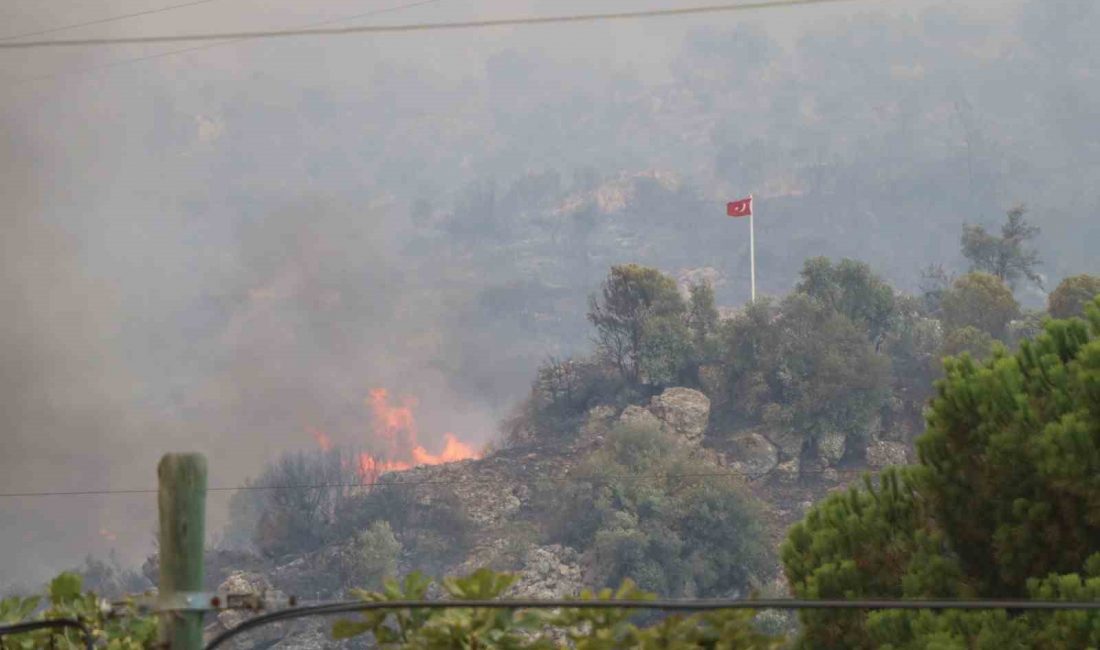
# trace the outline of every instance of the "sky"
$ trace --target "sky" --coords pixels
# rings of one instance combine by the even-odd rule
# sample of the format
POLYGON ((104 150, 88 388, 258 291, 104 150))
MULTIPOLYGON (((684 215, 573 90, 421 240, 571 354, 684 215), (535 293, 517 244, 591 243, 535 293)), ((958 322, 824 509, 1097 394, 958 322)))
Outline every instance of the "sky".
MULTIPOLYGON (((313 445, 306 427, 323 427, 342 444, 370 446, 366 393, 379 385, 418 398, 422 432, 430 445, 452 431, 477 444, 491 441, 510 404, 523 395, 531 361, 507 365, 487 356, 476 363, 507 380, 483 386, 457 370, 463 339, 454 310, 478 285, 468 268, 419 254, 409 206, 423 198, 438 212, 458 201, 469 184, 534 167, 563 171, 588 161, 606 175, 661 166, 702 178, 715 152, 679 154, 642 133, 618 147, 598 148, 581 138, 548 143, 537 128, 504 129, 519 109, 536 112, 569 92, 616 106, 618 95, 664 101, 675 127, 684 108, 677 98, 685 44, 705 33, 758 34, 768 47, 793 49, 815 38, 835 38, 837 51, 862 46, 847 39, 849 24, 916 24, 941 14, 959 34, 982 33, 971 43, 975 62, 1012 53, 1024 1, 853 0, 824 6, 603 23, 253 41, 172 53, 182 44, 0 50, 0 193, 2 200, 0 365, 0 493, 153 488, 156 460, 167 451, 196 450, 208 455, 211 485, 239 485, 277 455, 313 445), (544 87, 525 78, 534 69, 544 87)), ((377 0, 211 0, 170 11, 46 34, 34 38, 74 38, 297 28, 332 21, 336 25, 450 21, 623 10, 621 1, 441 0, 356 20, 349 17, 402 4, 377 0)), ((132 566, 149 553, 156 519, 153 494, 0 498, 0 584, 27 584, 114 548, 132 566)), ((171 0, 19 1, 0 3, 1 38, 167 6, 171 0)), ((1008 177, 1009 157, 1035 158, 1028 136, 1011 134, 985 162, 1008 177)), ((1068 121, 1065 143, 1050 144, 1069 165, 1094 164, 1094 155, 1068 121)), ((1094 196, 1081 194, 1052 232, 1065 234, 1088 219, 1094 196)), ((210 496, 212 534, 224 523, 227 492, 210 496)), ((747 74, 745 93, 777 68, 741 70, 734 64, 729 75, 747 74)), ((1085 259, 1088 241, 1060 235, 1072 260, 1085 259)), ((1052 181, 1035 191, 1068 197, 1078 190, 1061 174, 1067 188, 1052 181)), ((814 77, 814 62, 790 57, 789 74, 814 77)), ((858 255, 874 241, 855 240, 834 250, 858 255)), ((1027 105, 1003 110, 1021 124, 1030 120, 1027 105)), ((631 10, 683 5, 649 0, 629 4, 631 10)), ((704 195, 727 189, 710 179, 699 182, 704 195)), ((868 251, 889 271, 890 250, 868 251)), ((954 246, 953 235, 938 234, 930 246, 954 246)), ((987 79, 962 79, 979 96, 987 79)), ((716 122, 739 116, 697 110, 716 122)), ((923 75, 913 64, 895 74, 923 75)), ((827 105, 798 109, 829 115, 827 105)), ((546 109, 547 130, 559 113, 546 109)))

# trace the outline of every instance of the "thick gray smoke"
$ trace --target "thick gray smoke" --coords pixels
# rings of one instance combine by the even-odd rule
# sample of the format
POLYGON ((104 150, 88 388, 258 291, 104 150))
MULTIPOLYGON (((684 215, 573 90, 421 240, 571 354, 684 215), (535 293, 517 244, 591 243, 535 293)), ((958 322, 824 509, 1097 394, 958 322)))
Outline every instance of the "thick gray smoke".
MULTIPOLYGON (((1051 285, 1064 275, 1099 271, 1094 253, 1100 234, 1100 131, 1097 126, 1100 11, 1092 0, 984 0, 965 3, 924 0, 905 3, 859 3, 693 19, 339 39, 298 39, 230 45, 28 84, 13 80, 165 53, 172 48, 4 52, 0 57, 0 446, 0 493, 155 487, 155 461, 166 450, 197 450, 209 455, 212 485, 237 485, 282 452, 311 447, 310 426, 349 446, 369 443, 368 390, 380 386, 419 398, 420 429, 429 447, 448 430, 471 442, 486 442, 543 357, 586 348, 584 300, 613 262, 636 261, 670 270, 717 271, 722 302, 736 305, 747 296, 747 250, 742 233, 720 216, 724 200, 754 190, 764 211, 756 226, 761 289, 772 294, 788 289, 808 255, 852 256, 866 260, 900 287, 913 288, 922 265, 940 262, 959 271, 958 238, 963 222, 991 224, 1017 200, 1031 204, 1051 285)), ((114 547, 132 564, 150 551, 155 512, 153 495, 1 499, 0 584, 35 581, 114 547)), ((83 30, 84 36, 287 27, 379 7, 351 0, 315 5, 271 0, 258 26, 256 5, 218 2, 83 30)), ((0 6, 1 36, 154 7, 138 1, 114 0, 69 8, 0 6)), ((476 6, 443 2, 377 18, 376 22, 464 19, 548 11, 541 3, 493 1, 476 6)), ((222 523, 227 493, 211 494, 211 531, 222 523)), ((572 0, 554 6, 561 13, 611 10, 572 0)), ((1020 299, 1039 306, 1043 293, 1029 288, 1020 299)))

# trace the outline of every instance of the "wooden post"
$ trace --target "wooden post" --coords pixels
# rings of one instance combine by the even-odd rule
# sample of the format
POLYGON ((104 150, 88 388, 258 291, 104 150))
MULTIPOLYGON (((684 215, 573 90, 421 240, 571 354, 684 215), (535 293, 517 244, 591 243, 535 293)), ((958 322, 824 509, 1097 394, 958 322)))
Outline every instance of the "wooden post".
MULTIPOLYGON (((178 592, 202 592, 204 579, 203 554, 204 546, 205 499, 207 484, 206 460, 201 454, 165 454, 158 465, 159 491, 158 495, 160 576, 159 593, 162 599, 171 600, 178 592)), ((201 650, 203 611, 182 611, 165 614, 160 621, 160 642, 171 650, 201 650)))

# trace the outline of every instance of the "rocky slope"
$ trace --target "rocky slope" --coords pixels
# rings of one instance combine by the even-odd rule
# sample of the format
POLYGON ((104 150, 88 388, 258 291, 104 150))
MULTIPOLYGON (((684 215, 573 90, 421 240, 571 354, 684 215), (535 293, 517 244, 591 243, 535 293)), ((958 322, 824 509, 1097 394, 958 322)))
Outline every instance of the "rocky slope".
MULTIPOLYGON (((643 406, 631 405, 620 411, 603 405, 592 409, 574 440, 558 446, 527 442, 492 453, 481 459, 421 467, 388 475, 388 480, 402 487, 405 508, 443 507, 462 511, 470 526, 465 533, 465 553, 442 561, 436 574, 461 574, 482 566, 519 572, 520 578, 512 592, 519 597, 553 598, 575 594, 590 583, 591 569, 576 550, 559 545, 539 545, 533 531, 541 523, 533 519, 533 499, 540 490, 553 489, 587 453, 602 446, 606 434, 616 422, 651 425, 677 438, 699 456, 744 477, 746 488, 765 504, 763 515, 770 542, 778 547, 788 526, 797 521, 816 500, 858 478, 861 473, 887 465, 907 463, 912 451, 903 442, 872 436, 866 452, 867 465, 843 466, 845 439, 841 436, 819 442, 817 456, 805 457, 799 436, 762 430, 742 431, 730 435, 708 430, 710 403, 704 394, 688 388, 669 388, 643 406)), ((240 553, 219 553, 208 563, 211 585, 227 591, 272 589, 304 599, 341 596, 347 586, 356 584, 355 565, 360 549, 359 537, 354 535, 301 557, 275 562, 240 553)), ((322 621, 305 621, 265 631, 261 636, 273 649, 325 647, 322 621)), ((762 579, 770 591, 785 592, 778 565, 762 579)), ((240 614, 225 613, 210 627, 211 634, 239 622, 240 614)))

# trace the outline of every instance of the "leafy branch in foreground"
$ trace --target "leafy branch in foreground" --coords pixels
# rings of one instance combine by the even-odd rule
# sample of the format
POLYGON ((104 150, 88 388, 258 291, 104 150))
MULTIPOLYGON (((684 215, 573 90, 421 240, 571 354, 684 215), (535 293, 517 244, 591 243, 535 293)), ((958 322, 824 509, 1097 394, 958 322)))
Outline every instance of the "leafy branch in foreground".
MULTIPOLYGON (((754 612, 744 610, 712 612, 689 616, 668 616, 652 626, 641 627, 632 620, 634 612, 628 609, 563 608, 555 610, 463 609, 380 610, 364 612, 359 620, 341 619, 334 624, 333 635, 337 640, 371 633, 380 648, 408 650, 455 648, 514 650, 549 650, 569 647, 577 650, 723 648, 762 650, 780 647, 780 640, 762 633, 753 626, 754 612)), ((450 598, 466 600, 499 599, 514 583, 518 576, 495 572, 483 568, 466 577, 443 579, 441 587, 450 598)), ((357 597, 368 602, 425 599, 433 580, 414 572, 401 581, 387 580, 382 592, 354 591, 357 597)), ((652 600, 654 595, 640 590, 628 579, 618 590, 584 591, 580 597, 586 600, 652 600)))
MULTIPOLYGON (((157 624, 154 617, 138 615, 132 603, 124 602, 121 607, 130 611, 120 612, 117 604, 113 607, 92 592, 82 592, 83 581, 80 575, 65 571, 50 582, 46 596, 14 596, 0 600, 0 624, 11 624, 29 621, 64 619, 77 619, 89 628, 97 644, 110 650, 140 650, 154 646, 157 634, 157 624)), ((81 631, 72 629, 46 629, 0 638, 0 650, 27 650, 38 648, 76 649, 85 647, 81 631)))

